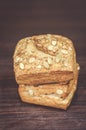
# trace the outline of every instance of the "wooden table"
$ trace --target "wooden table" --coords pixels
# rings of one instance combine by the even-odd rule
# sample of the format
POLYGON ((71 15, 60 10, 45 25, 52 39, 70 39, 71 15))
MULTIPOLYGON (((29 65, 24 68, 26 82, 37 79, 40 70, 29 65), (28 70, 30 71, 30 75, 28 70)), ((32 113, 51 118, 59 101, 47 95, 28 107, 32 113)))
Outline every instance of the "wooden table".
POLYGON ((22 0, 10 0, 4 1, 6 0, 0 0, 0 130, 86 130, 86 0, 74 0, 76 1, 70 0, 26 0, 28 1, 22 0), (17 90, 18 86, 15 81, 13 70, 13 57, 12 59, 13 54, 17 41, 18 41, 22 38, 38 34, 44 34, 42 33, 47 33, 60 34, 69 37, 74 43, 75 48, 77 53, 77 60, 81 67, 78 84, 78 88, 76 92, 70 107, 69 107, 67 111, 51 108, 22 103, 20 100, 17 90))

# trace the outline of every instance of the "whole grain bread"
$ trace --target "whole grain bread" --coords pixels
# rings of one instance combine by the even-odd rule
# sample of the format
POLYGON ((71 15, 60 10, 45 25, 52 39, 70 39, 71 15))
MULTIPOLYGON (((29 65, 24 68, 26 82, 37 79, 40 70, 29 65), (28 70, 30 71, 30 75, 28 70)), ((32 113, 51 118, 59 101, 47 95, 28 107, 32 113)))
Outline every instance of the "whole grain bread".
POLYGON ((77 88, 78 73, 79 71, 79 65, 77 64, 75 69, 74 70, 74 79, 72 80, 68 83, 64 85, 65 84, 53 84, 41 85, 35 86, 23 85, 19 85, 18 91, 22 101, 24 102, 31 103, 35 104, 40 105, 48 106, 62 109, 66 110, 70 104, 75 92, 77 88))
POLYGON ((74 73, 73 71, 76 64, 76 55, 75 50, 73 44, 71 40, 65 37, 58 35, 44 34, 46 35, 39 35, 25 38, 19 41, 15 49, 14 56, 13 55, 14 61, 14 67, 15 77, 18 84, 23 84, 34 85, 50 83, 61 83, 68 82, 74 78, 74 73))

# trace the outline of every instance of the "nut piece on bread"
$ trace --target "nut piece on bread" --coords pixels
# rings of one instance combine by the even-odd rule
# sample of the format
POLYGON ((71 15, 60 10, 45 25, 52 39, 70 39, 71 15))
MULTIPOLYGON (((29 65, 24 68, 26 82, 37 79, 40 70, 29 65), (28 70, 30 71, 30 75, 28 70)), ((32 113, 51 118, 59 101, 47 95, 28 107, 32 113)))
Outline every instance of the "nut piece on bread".
POLYGON ((40 35, 29 37, 26 38, 19 41, 15 49, 14 56, 14 69, 16 80, 18 84, 26 84, 33 85, 37 84, 54 83, 58 83, 72 80, 74 77, 74 72, 73 74, 74 67, 76 63, 76 55, 75 50, 73 44, 71 40, 65 37, 59 35, 55 35, 48 34, 44 35, 40 35))

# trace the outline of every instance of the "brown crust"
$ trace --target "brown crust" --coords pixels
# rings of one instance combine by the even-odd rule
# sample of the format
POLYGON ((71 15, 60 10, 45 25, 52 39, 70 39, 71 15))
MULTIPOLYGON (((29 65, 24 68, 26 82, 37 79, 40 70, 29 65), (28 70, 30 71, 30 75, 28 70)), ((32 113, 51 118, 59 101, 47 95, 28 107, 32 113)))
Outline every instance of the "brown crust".
POLYGON ((73 70, 76 63, 76 55, 74 47, 72 41, 65 37, 58 35, 44 34, 46 35, 31 36, 33 37, 23 39, 19 41, 15 49, 14 56, 13 55, 14 61, 14 69, 16 80, 18 84, 30 84, 30 85, 34 84, 38 84, 59 82, 69 81, 74 78, 73 70), (52 45, 53 46, 53 50, 52 47, 52 45), (52 44, 53 41, 53 45, 52 44), (54 52, 55 50, 55 54, 54 52), (29 77, 29 81, 28 79, 29 77))
POLYGON ((36 36, 28 37, 19 41, 15 49, 14 56, 13 55, 14 61, 14 66, 15 78, 17 82, 19 85, 18 91, 22 101, 29 103, 54 107, 59 108, 66 110, 68 107, 74 95, 75 91, 77 87, 78 70, 79 66, 76 62, 76 53, 73 44, 71 40, 63 36, 58 35, 46 34, 44 35, 40 35, 36 36))
POLYGON ((32 91, 33 92, 33 96, 47 95, 54 94, 62 98, 64 98, 68 95, 69 91, 69 84, 63 85, 65 84, 49 84, 45 85, 40 85, 34 86, 24 85, 20 85, 18 86, 22 87, 22 91, 27 92, 27 90, 29 95, 29 91, 32 91))
MULTIPOLYGON (((64 98, 56 96, 54 93, 54 95, 50 94, 44 95, 46 94, 40 94, 37 96, 38 95, 34 96, 33 94, 33 96, 28 94, 28 91, 29 87, 25 87, 24 85, 22 86, 20 85, 18 89, 19 93, 20 96, 22 101, 29 103, 31 103, 41 105, 47 106, 54 107, 66 110, 71 102, 72 99, 77 88, 77 83, 78 73, 78 69, 76 69, 74 75, 74 79, 70 81, 69 85, 66 85, 66 87, 69 87, 67 91, 68 93, 64 98)), ((52 85, 48 86, 50 85, 46 86, 48 92, 49 87, 52 86, 52 89, 54 87, 52 83, 52 85)), ((58 87, 62 89, 62 85, 57 84, 57 89, 58 87)))
POLYGON ((74 76, 72 72, 61 72, 63 73, 59 72, 53 72, 55 71, 48 73, 43 73, 39 74, 39 72, 37 75, 37 72, 34 76, 34 74, 27 75, 29 74, 20 75, 19 77, 16 77, 16 80, 18 84, 24 84, 35 85, 39 84, 52 83, 56 83, 54 82, 58 83, 67 82, 73 79, 74 76))

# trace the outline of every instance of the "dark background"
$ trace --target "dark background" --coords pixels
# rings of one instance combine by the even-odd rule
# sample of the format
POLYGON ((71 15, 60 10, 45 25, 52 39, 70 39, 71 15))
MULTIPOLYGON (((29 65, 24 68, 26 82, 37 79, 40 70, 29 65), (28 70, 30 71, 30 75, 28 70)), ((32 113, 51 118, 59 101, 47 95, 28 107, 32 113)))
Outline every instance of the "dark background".
POLYGON ((86 53, 86 0, 0 0, 0 130, 86 130, 86 57, 85 59, 86 53), (51 108, 39 106, 37 106, 30 104, 26 104, 21 102, 17 91, 18 86, 15 81, 14 77, 13 68, 13 59, 12 59, 15 47, 17 42, 22 38, 29 36, 40 34, 46 34, 44 33, 60 34, 65 36, 71 39, 74 43, 77 55, 77 60, 80 65, 81 68, 79 76, 78 87, 70 107, 69 107, 67 111, 51 108))

